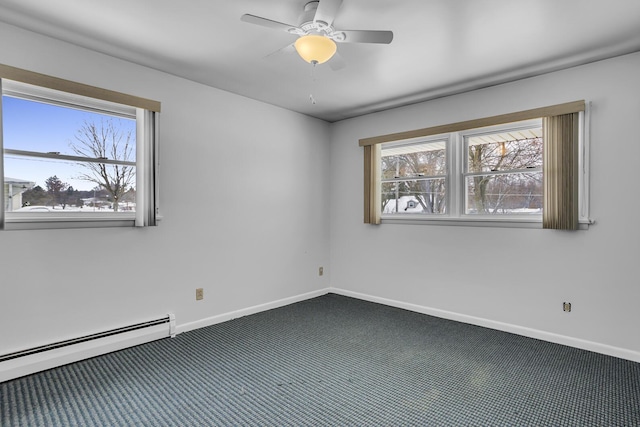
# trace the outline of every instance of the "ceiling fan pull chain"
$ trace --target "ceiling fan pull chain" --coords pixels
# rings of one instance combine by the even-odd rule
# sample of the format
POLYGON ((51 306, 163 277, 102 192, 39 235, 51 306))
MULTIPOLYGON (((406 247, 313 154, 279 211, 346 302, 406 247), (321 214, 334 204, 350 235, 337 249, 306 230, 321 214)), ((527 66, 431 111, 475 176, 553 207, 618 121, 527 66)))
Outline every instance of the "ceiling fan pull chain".
POLYGON ((310 75, 311 79, 311 89, 309 97, 311 104, 314 105, 317 103, 312 93, 314 88, 315 78, 315 68, 317 64, 317 62, 312 60, 311 65, 311 71, 310 75))

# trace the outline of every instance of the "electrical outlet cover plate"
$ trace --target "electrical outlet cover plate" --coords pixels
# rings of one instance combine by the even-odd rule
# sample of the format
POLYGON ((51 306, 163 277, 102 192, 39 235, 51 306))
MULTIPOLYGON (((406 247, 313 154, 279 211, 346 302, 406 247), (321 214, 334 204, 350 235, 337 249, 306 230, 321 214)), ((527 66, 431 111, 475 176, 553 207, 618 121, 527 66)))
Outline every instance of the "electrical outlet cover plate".
POLYGON ((196 300, 202 300, 204 297, 203 292, 203 288, 197 288, 196 291, 196 300))
POLYGON ((563 302, 563 311, 567 312, 571 312, 571 303, 569 302, 563 302))

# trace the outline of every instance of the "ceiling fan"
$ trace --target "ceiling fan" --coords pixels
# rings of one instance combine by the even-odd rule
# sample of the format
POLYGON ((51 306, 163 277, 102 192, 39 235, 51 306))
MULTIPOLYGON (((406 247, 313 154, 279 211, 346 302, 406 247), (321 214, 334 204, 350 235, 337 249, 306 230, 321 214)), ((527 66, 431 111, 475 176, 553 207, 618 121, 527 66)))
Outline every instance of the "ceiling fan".
MULTIPOLYGON (((335 56, 337 49, 336 43, 368 43, 389 44, 393 39, 393 31, 369 30, 338 30, 333 27, 333 23, 343 0, 314 0, 305 4, 304 9, 298 20, 298 25, 292 25, 249 14, 242 15, 241 20, 250 23, 273 29, 284 31, 290 34, 299 36, 293 45, 302 59, 314 65, 323 63, 335 56)), ((336 59, 329 64, 335 70, 345 65, 337 55, 336 59)))

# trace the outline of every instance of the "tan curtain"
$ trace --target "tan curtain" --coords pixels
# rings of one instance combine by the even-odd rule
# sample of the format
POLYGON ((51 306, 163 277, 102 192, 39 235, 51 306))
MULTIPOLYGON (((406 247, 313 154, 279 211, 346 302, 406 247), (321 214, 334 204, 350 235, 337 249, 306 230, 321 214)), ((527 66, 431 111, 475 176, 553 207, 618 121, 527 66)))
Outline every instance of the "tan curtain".
POLYGON ((380 144, 364 146, 364 223, 371 224, 380 224, 381 220, 380 193, 380 144))
POLYGON ((544 141, 543 158, 543 228, 548 229, 574 230, 578 229, 579 208, 578 201, 578 177, 579 173, 578 164, 578 149, 579 117, 578 113, 560 115, 543 118, 543 137, 544 141))

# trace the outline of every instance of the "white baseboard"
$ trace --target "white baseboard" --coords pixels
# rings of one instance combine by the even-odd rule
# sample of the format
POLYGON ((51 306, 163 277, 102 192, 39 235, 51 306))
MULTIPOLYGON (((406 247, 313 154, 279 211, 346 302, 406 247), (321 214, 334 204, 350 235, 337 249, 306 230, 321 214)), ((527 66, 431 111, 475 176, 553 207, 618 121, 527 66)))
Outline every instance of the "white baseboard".
POLYGON ((242 317, 280 307, 324 295, 330 292, 329 288, 318 290, 262 304, 210 317, 193 322, 183 324, 176 327, 176 332, 180 333, 213 325, 237 318, 242 317))
MULTIPOLYGON (((158 325, 147 328, 132 331, 103 338, 97 340, 89 341, 39 353, 8 360, 0 363, 0 382, 6 381, 45 370, 141 344, 172 336, 168 325, 158 325)), ((327 288, 239 310, 176 326, 174 333, 179 333, 212 325, 236 318, 249 315, 327 294, 330 290, 327 288)))
MULTIPOLYGON (((331 293, 341 295, 447 319, 503 331, 542 340, 612 356, 640 363, 640 353, 635 351, 515 325, 414 304, 336 288, 326 288, 311 292, 214 316, 177 326, 175 332, 180 333, 216 324, 237 318, 284 306, 331 293)), ((158 325, 152 327, 103 338, 99 340, 86 342, 45 352, 10 360, 0 363, 0 382, 9 380, 59 366, 171 336, 166 325, 158 325)))
POLYGON ((446 319, 507 332, 590 351, 636 362, 640 362, 640 352, 576 338, 548 332, 501 322, 428 307, 351 291, 330 287, 329 292, 341 295, 403 309, 446 319))

